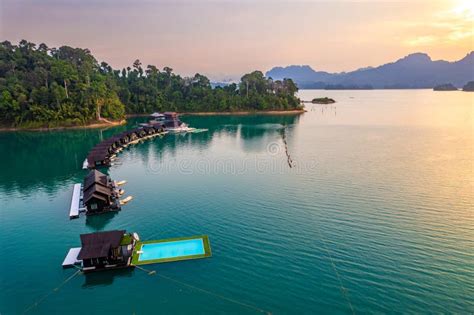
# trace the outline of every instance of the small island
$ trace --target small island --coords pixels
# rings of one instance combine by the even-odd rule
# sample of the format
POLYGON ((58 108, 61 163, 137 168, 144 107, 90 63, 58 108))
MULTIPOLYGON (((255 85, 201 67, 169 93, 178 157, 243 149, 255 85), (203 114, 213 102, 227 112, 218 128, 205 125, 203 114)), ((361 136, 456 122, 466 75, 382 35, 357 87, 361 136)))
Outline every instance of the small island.
POLYGON ((334 99, 326 97, 322 98, 314 98, 311 102, 314 104, 332 104, 336 102, 334 99))
POLYGON ((464 85, 462 90, 468 92, 474 92, 474 81, 470 81, 465 85, 464 85))
POLYGON ((444 84, 436 85, 433 89, 433 91, 456 91, 458 90, 454 85, 450 83, 448 83, 444 84))

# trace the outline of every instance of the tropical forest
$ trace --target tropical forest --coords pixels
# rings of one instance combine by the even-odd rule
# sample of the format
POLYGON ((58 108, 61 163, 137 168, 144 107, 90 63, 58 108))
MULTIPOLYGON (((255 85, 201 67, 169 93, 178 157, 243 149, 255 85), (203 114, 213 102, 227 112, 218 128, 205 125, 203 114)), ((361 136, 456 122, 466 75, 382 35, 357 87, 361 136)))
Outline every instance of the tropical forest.
POLYGON ((30 128, 86 125, 97 121, 122 120, 128 114, 148 114, 155 111, 202 112, 269 111, 275 110, 282 111, 300 108, 300 102, 296 95, 298 89, 292 79, 274 80, 265 77, 261 71, 255 71, 244 75, 238 83, 233 83, 222 86, 212 87, 210 80, 206 76, 199 74, 189 77, 183 77, 177 74, 169 67, 159 68, 153 65, 143 65, 137 58, 131 66, 121 69, 115 69, 105 62, 99 62, 88 49, 66 47, 52 48, 43 43, 37 45, 22 39, 17 46, 8 41, 0 42, 0 123, 1 127, 30 128))

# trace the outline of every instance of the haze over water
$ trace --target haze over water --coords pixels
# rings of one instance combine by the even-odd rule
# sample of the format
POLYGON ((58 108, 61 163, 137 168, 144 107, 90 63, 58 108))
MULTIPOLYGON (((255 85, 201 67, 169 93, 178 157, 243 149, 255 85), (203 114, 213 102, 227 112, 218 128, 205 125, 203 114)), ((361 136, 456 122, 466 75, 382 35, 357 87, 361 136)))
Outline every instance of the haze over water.
POLYGON ((264 311, 276 314, 297 313, 426 313, 474 313, 474 137, 473 122, 474 94, 463 92, 435 92, 427 90, 320 91, 304 90, 299 93, 303 100, 326 95, 337 100, 334 105, 307 105, 308 112, 300 116, 228 116, 182 117, 194 127, 209 128, 209 132, 159 138, 134 146, 119 155, 120 164, 110 168, 109 173, 114 180, 127 180, 126 195, 133 195, 135 199, 116 215, 68 220, 68 212, 73 184, 81 181, 86 172, 80 169, 88 150, 99 141, 136 124, 134 119, 126 126, 104 130, 82 130, 0 133, 0 160, 3 167, 0 177, 0 240, 4 254, 0 262, 0 313, 20 314, 37 301, 42 302, 29 310, 33 314, 83 314, 85 308, 96 313, 256 313, 264 311), (167 278, 151 276, 140 270, 75 276, 56 292, 52 291, 75 272, 60 267, 68 248, 80 245, 79 233, 122 228, 139 234, 143 240, 203 234, 209 234, 213 257, 208 259, 153 265, 148 267, 167 278), (289 167, 282 137, 286 139, 293 168, 289 167))

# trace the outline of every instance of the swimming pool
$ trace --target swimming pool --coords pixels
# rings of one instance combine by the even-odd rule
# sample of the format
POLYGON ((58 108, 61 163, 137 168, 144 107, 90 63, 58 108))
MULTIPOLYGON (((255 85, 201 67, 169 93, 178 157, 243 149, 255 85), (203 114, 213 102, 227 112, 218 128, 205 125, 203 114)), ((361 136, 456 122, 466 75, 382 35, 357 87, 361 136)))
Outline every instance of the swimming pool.
POLYGON ((194 237, 173 239, 150 241, 143 242, 138 244, 136 252, 134 254, 134 259, 135 264, 142 264, 164 262, 208 257, 211 255, 210 250, 209 241, 207 236, 198 236, 194 237))

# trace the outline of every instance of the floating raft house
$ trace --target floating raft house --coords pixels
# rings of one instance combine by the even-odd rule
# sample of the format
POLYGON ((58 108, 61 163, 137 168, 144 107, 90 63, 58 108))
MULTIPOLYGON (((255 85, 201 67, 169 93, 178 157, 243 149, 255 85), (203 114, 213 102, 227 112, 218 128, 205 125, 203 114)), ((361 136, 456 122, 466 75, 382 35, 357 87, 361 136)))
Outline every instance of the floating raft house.
POLYGON ((129 145, 136 143, 142 139, 150 138, 159 135, 163 135, 165 132, 165 126, 161 123, 157 122, 145 127, 137 128, 123 132, 103 141, 90 150, 88 155, 83 164, 83 168, 94 168, 102 166, 110 166, 116 157, 116 154, 120 152, 129 145))
POLYGON ((114 181, 111 180, 110 177, 97 170, 91 170, 88 175, 84 178, 83 191, 83 202, 86 209, 86 214, 89 215, 121 210, 119 199, 119 193, 114 181))
POLYGON ((70 219, 78 218, 81 212, 85 212, 88 215, 100 214, 112 211, 117 211, 121 210, 121 204, 120 196, 125 192, 119 188, 115 181, 111 181, 110 177, 94 169, 89 172, 82 185, 79 183, 74 185, 69 215, 70 219))
POLYGON ((140 242, 139 237, 136 233, 128 233, 124 230, 116 230, 112 231, 99 232, 80 235, 81 241, 81 247, 71 248, 64 260, 62 265, 64 268, 78 265, 85 272, 132 267, 140 265, 211 257, 211 250, 208 236, 206 235, 140 242))
POLYGON ((71 248, 63 263, 63 267, 69 267, 75 265, 81 265, 82 271, 87 272, 102 270, 116 269, 129 267, 131 263, 132 250, 138 239, 133 234, 127 234, 125 230, 115 230, 113 231, 99 232, 80 235, 81 241, 81 248, 71 248))

